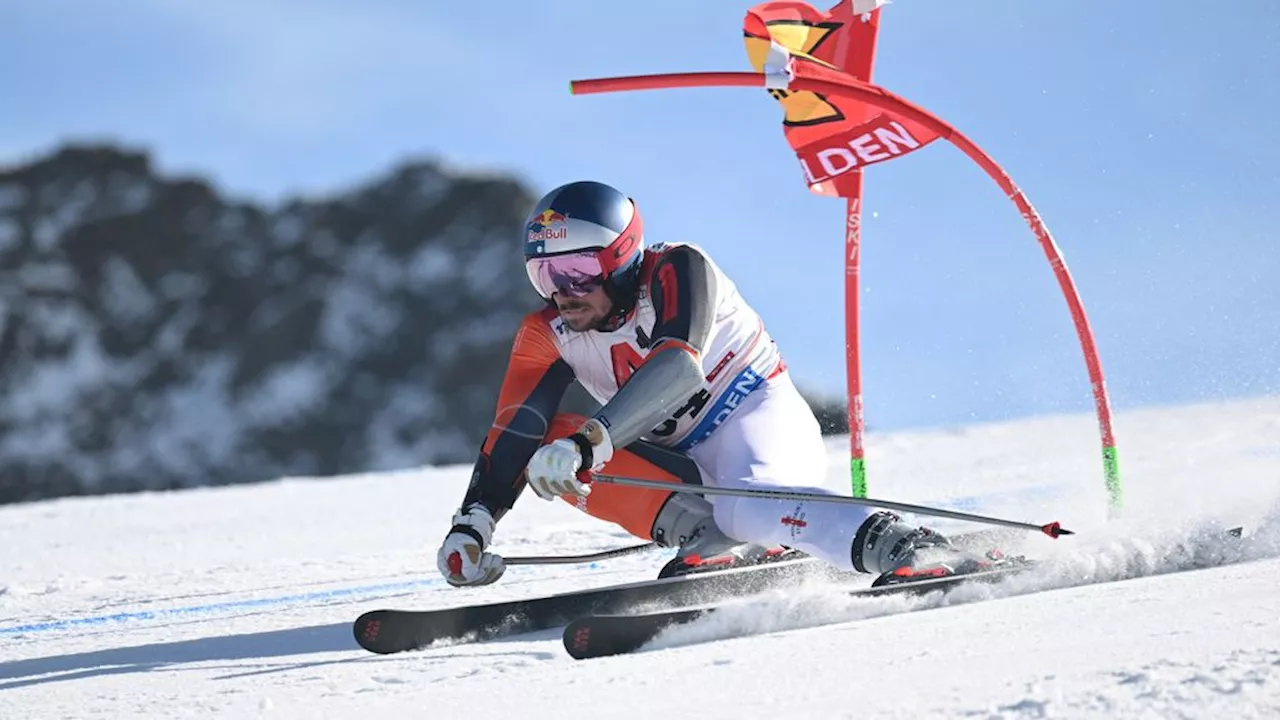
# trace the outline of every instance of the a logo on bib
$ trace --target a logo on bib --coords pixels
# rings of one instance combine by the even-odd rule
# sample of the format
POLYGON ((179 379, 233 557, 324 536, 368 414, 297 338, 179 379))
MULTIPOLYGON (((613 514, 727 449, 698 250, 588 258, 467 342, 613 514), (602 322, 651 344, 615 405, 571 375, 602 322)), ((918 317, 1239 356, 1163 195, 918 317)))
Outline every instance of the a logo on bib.
POLYGON ((735 412, 748 395, 763 384, 765 377, 748 366, 737 376, 730 387, 716 400, 700 423, 676 446, 678 450, 686 450, 700 443, 708 437, 735 412))

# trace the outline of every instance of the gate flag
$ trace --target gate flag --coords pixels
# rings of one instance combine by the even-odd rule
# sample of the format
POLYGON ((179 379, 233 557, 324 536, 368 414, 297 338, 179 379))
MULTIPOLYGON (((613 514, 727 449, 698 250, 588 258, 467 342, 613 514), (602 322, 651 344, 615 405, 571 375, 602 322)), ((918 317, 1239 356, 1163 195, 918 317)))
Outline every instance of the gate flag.
MULTIPOLYGON (((857 196, 855 170, 906 155, 938 139, 938 135, 919 124, 851 97, 771 86, 768 91, 784 109, 782 124, 787 141, 795 152, 808 187, 818 195, 851 198, 857 196)), ((882 1, 840 5, 825 13, 801 1, 778 0, 755 5, 744 18, 744 40, 748 57, 755 70, 776 75, 784 72, 792 79, 839 80, 870 77, 873 59, 874 37, 879 21, 879 12, 871 13, 882 1), (843 50, 846 54, 843 70, 837 59, 843 50)))

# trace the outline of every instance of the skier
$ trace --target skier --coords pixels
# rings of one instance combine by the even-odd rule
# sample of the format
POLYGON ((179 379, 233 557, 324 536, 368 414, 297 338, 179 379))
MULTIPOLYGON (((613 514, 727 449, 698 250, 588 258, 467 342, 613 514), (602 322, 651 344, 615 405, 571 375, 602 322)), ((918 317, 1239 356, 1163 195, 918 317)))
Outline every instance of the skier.
POLYGON ((506 569, 501 557, 489 551, 497 522, 510 510, 526 485, 542 500, 565 499, 583 511, 678 552, 658 577, 767 561, 799 552, 814 556, 841 569, 877 574, 947 573, 980 560, 953 548, 940 533, 907 524, 890 512, 848 504, 688 494, 582 481, 580 469, 622 476, 720 487, 782 489, 834 495, 820 486, 827 470, 827 454, 817 420, 791 381, 780 353, 758 316, 705 251, 690 243, 646 247, 641 216, 634 201, 616 189, 598 182, 580 181, 557 187, 541 199, 529 217, 523 241, 528 278, 548 307, 525 317, 516 334, 494 422, 483 443, 466 495, 438 552, 438 568, 452 586, 475 586, 495 582, 506 569), (603 406, 590 418, 556 411, 574 378, 603 406))

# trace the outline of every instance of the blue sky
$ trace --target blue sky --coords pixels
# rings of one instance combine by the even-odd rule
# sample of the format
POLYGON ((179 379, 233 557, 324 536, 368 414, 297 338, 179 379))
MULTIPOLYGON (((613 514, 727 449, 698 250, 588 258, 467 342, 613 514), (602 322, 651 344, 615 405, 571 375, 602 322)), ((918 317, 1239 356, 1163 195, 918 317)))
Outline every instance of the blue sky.
MULTIPOLYGON (((778 106, 759 90, 701 89, 572 97, 570 79, 655 72, 749 69, 741 40, 741 17, 753 3, 724 0, 573 1, 507 2, 231 0, 216 2, 45 0, 0 4, 0 163, 18 162, 68 139, 110 139, 151 150, 165 171, 206 174, 227 194, 266 201, 343 191, 410 157, 438 157, 459 168, 517 174, 538 191, 579 177, 605 180, 633 194, 644 212, 650 240, 695 241, 709 250, 763 315, 803 387, 844 393, 842 202, 810 195, 781 131, 778 106)), ((985 148, 1028 193, 1057 239, 1090 314, 1115 408, 1280 392, 1280 254, 1272 218, 1279 208, 1280 4, 1265 0, 1209 4, 1184 0, 1089 4, 1051 0, 899 0, 884 11, 875 81, 942 116, 985 148)), ((863 242, 863 343, 867 423, 873 429, 942 425, 1092 408, 1088 380, 1069 314, 1042 253, 1016 211, 987 177, 956 150, 942 143, 868 171, 863 242)))

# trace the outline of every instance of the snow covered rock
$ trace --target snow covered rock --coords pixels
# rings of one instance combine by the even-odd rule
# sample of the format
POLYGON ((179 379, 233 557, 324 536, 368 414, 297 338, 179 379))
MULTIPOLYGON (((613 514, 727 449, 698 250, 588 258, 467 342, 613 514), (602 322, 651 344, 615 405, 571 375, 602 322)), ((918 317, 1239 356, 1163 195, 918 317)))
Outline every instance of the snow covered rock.
POLYGON ((21 166, 0 167, 0 503, 72 494, 156 489, 406 467, 428 463, 469 462, 489 422, 511 339, 521 315, 537 305, 526 285, 515 238, 534 197, 513 179, 454 175, 429 162, 408 164, 338 197, 290 201, 273 209, 227 198, 199 179, 162 177, 145 154, 104 146, 70 146, 21 166))

